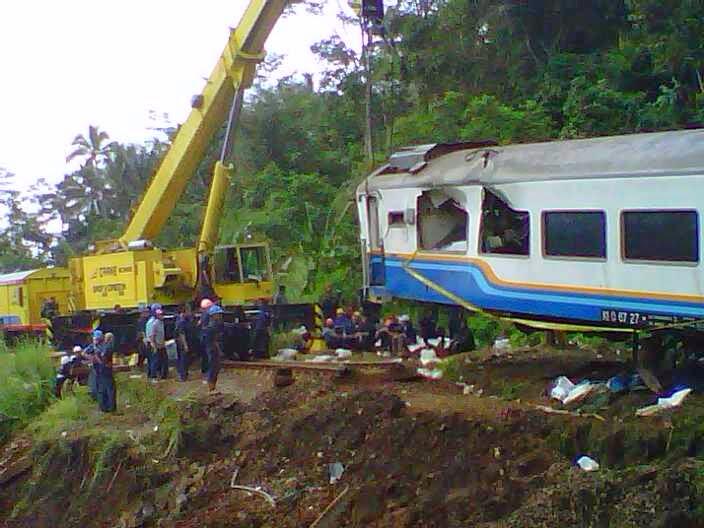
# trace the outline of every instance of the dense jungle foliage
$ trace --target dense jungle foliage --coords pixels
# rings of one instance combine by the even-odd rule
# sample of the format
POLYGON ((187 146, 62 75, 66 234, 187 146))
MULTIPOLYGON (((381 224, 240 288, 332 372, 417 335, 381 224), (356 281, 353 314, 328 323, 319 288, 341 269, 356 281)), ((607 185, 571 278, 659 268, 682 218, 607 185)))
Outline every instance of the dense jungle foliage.
MULTIPOLYGON (((272 57, 260 70, 258 84, 250 91, 240 123, 235 152, 236 177, 231 185, 221 229, 222 244, 250 238, 270 240, 280 279, 292 286, 294 296, 317 293, 325 282, 335 281, 350 295, 359 285, 359 255, 352 192, 371 166, 384 160, 397 147, 416 143, 492 138, 504 143, 593 136, 696 126, 704 122, 704 0, 399 0, 388 8, 383 27, 360 56, 335 35, 311 47, 326 68, 320 77, 283 78, 274 85, 262 79, 276 68, 278 57, 272 57), (372 89, 370 107, 373 157, 370 161, 365 143, 366 57, 371 65, 372 89)), ((118 236, 168 142, 156 139, 137 146, 114 143, 96 126, 76 138, 72 155, 83 164, 54 187, 40 181, 27 198, 13 191, 10 170, 0 172, 0 200, 8 214, 0 238, 0 270, 9 271, 50 262, 63 263, 69 255, 83 252, 92 241, 118 236), (63 229, 59 237, 47 234, 46 223, 59 218, 63 229), (38 210, 30 215, 22 206, 23 198, 33 201, 38 210)), ((209 155, 203 162, 157 243, 165 247, 193 245, 197 233, 218 141, 214 141, 209 155)), ((359 23, 348 19, 351 29, 359 23)))

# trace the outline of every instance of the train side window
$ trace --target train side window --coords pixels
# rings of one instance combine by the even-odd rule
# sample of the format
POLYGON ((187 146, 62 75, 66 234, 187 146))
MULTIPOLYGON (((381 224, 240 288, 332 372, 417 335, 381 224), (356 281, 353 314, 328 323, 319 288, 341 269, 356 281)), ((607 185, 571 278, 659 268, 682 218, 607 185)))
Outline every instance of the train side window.
POLYGON ((622 215, 623 259, 636 260, 695 263, 699 261, 699 225, 697 212, 690 210, 674 210, 642 211, 624 211, 622 215))
POLYGON ((546 256, 590 258, 606 258, 606 217, 603 211, 551 211, 543 213, 543 224, 544 252, 546 256))
POLYGON ((480 233, 481 247, 481 252, 490 254, 529 255, 530 232, 529 219, 529 212, 512 209, 506 202, 491 192, 485 189, 484 199, 482 206, 482 221, 480 233))
POLYGON ((440 251, 466 252, 468 248, 468 213, 451 197, 439 191, 426 191, 419 196, 417 202, 418 245, 421 250, 440 251))

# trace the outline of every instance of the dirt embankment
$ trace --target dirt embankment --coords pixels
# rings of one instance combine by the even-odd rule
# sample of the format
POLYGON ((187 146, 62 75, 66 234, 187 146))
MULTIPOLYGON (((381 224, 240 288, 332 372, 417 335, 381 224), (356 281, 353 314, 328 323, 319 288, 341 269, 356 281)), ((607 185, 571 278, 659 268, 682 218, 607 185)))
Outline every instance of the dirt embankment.
MULTIPOLYGON (((315 526, 384 527, 514 527, 592 526, 596 527, 703 526, 704 463, 700 461, 704 402, 694 395, 680 414, 663 419, 636 419, 627 405, 638 406, 651 395, 633 395, 614 403, 603 421, 592 418, 546 415, 518 396, 538 398, 545 382, 543 374, 512 374, 509 366, 506 381, 492 381, 481 373, 487 390, 482 396, 464 395, 454 385, 423 382, 352 385, 342 381, 301 375, 287 388, 267 390, 248 403, 229 395, 186 400, 182 409, 183 428, 173 457, 160 456, 145 446, 127 442, 96 450, 88 437, 69 438, 34 448, 35 468, 0 488, 0 517, 7 526, 67 526, 266 527, 309 527, 337 497, 340 501, 315 526), (597 473, 585 473, 571 465, 573 456, 588 453, 603 464, 597 473), (275 507, 260 496, 232 488, 232 484, 261 488, 274 498, 275 507), (330 465, 339 462, 344 469, 338 481, 330 484, 330 465)), ((502 367, 486 365, 484 369, 498 374, 502 367)))

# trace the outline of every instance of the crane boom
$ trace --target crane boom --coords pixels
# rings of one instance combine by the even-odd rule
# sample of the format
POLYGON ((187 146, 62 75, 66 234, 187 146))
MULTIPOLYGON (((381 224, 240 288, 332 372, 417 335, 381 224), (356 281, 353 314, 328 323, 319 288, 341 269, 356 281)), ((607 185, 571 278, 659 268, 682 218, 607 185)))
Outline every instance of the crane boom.
MULTIPOLYGON (((194 99, 191 113, 179 129, 167 153, 163 159, 119 241, 124 246, 134 241, 155 238, 161 231, 173 210, 187 183, 197 168, 210 141, 227 117, 236 94, 251 86, 256 65, 264 59, 263 45, 286 5, 287 0, 250 0, 248 5, 237 27, 232 30, 227 44, 208 80, 202 93, 194 99)), ((221 174, 225 170, 224 162, 221 158, 219 170, 221 174)), ((207 236, 212 237, 213 228, 211 223, 207 236)))

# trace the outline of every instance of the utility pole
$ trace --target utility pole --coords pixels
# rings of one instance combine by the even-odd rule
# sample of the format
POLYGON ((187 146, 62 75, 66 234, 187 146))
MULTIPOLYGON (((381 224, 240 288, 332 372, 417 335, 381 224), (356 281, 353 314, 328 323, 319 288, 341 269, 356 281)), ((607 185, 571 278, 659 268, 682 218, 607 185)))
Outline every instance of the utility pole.
POLYGON ((361 12, 360 25, 362 40, 362 59, 365 79, 364 94, 365 109, 364 136, 364 144, 365 156, 370 169, 373 164, 373 156, 372 111, 372 99, 373 93, 371 52, 373 44, 373 31, 383 31, 383 23, 384 9, 383 0, 350 0, 349 4, 357 13, 361 12))
POLYGON ((360 21, 362 33, 362 55, 365 79, 365 84, 364 88, 365 98, 364 146, 365 152, 365 156, 370 169, 373 164, 373 150, 372 117, 371 109, 372 99, 372 68, 370 54, 372 42, 371 24, 368 18, 362 17, 360 21))

